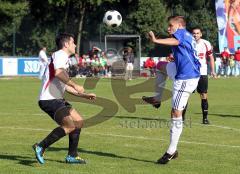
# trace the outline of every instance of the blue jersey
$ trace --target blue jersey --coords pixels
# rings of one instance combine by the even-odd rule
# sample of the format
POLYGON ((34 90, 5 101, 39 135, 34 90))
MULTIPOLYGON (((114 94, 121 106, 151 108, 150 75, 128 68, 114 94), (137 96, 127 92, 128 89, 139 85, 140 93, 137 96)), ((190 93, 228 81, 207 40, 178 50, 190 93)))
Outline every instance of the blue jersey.
POLYGON ((195 47, 196 47, 196 43, 194 39, 190 33, 185 29, 179 29, 172 35, 179 41, 179 45, 175 46, 172 47, 173 54, 175 59, 176 69, 177 72, 176 73, 175 79, 178 79, 183 80, 195 78, 200 77, 200 63, 197 58, 195 47))

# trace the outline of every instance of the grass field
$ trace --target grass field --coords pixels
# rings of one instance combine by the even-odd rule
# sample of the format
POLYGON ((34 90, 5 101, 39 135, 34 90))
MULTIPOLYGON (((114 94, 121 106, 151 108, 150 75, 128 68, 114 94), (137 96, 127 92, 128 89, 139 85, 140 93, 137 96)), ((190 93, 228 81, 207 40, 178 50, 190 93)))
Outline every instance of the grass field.
MULTIPOLYGON (((161 109, 157 110, 148 105, 137 105, 136 112, 132 113, 127 112, 117 101, 111 89, 109 79, 101 79, 94 90, 88 90, 96 93, 100 97, 106 98, 117 103, 119 107, 116 115, 107 121, 88 128, 83 129, 80 140, 79 149, 81 156, 87 160, 87 165, 69 165, 64 163, 68 145, 68 138, 66 137, 51 146, 45 154, 46 163, 42 166, 37 163, 31 147, 36 142, 37 142, 47 135, 56 125, 51 119, 38 108, 37 101, 40 83, 39 80, 32 78, 15 78, 13 79, 0 79, 0 101, 1 105, 0 110, 0 173, 42 173, 60 173, 64 174, 85 173, 108 174, 116 173, 129 174, 147 173, 176 174, 217 174, 234 173, 238 174, 240 170, 240 106, 240 79, 234 78, 211 80, 209 82, 209 101, 210 105, 209 114, 211 125, 206 126, 201 124, 201 112, 199 95, 193 94, 190 99, 187 115, 187 123, 182 134, 178 148, 180 154, 178 159, 172 161, 167 165, 157 165, 153 163, 164 153, 168 146, 169 142, 169 129, 166 123, 169 119, 170 105, 170 99, 163 103, 161 109), (161 126, 150 126, 157 123, 161 123, 161 126)), ((72 105, 82 114, 84 118, 88 118, 98 113, 101 109, 101 107, 76 102, 72 105)), ((127 83, 131 85, 142 83, 144 79, 139 79, 127 83)), ((78 84, 83 84, 85 80, 78 80, 78 84)), ((145 93, 140 93, 133 96, 141 96, 145 93)))

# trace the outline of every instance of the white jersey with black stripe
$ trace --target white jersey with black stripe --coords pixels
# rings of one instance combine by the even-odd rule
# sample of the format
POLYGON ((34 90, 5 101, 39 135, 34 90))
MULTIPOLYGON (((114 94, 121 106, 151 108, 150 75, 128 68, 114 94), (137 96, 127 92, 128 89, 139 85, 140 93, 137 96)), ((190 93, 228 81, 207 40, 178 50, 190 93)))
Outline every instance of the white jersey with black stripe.
POLYGON ((49 65, 44 74, 42 81, 42 85, 39 97, 39 100, 43 100, 62 99, 63 97, 63 96, 65 89, 65 84, 55 77, 55 70, 58 69, 62 68, 63 69, 67 69, 69 66, 69 57, 67 53, 62 50, 61 50, 54 52, 52 56, 51 61, 49 65))
POLYGON ((212 55, 212 47, 210 42, 204 39, 200 39, 196 44, 196 49, 199 61, 201 63, 200 72, 201 75, 207 75, 207 60, 206 58, 210 55, 212 55))

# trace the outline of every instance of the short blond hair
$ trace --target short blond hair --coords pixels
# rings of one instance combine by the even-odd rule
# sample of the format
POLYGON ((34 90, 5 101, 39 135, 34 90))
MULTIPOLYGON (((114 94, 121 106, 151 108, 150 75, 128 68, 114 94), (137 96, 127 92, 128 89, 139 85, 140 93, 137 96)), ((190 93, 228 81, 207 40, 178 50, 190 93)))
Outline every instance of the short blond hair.
POLYGON ((169 18, 168 16, 168 21, 172 20, 182 24, 182 26, 186 27, 184 26, 186 26, 186 21, 184 17, 185 16, 170 16, 169 18))

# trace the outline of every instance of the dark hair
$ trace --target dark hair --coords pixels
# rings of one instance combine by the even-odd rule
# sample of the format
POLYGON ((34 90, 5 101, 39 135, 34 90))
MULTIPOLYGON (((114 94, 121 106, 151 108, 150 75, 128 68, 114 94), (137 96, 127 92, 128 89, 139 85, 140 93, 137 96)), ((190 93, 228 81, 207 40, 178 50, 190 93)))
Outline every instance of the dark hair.
POLYGON ((194 30, 198 30, 202 31, 201 27, 197 26, 196 26, 192 28, 192 32, 194 30))
POLYGON ((240 47, 237 47, 237 49, 240 49, 240 47))
POLYGON ((74 38, 74 35, 67 33, 60 33, 56 38, 55 42, 56 42, 57 49, 62 49, 63 48, 65 43, 70 41, 70 38, 74 38))

